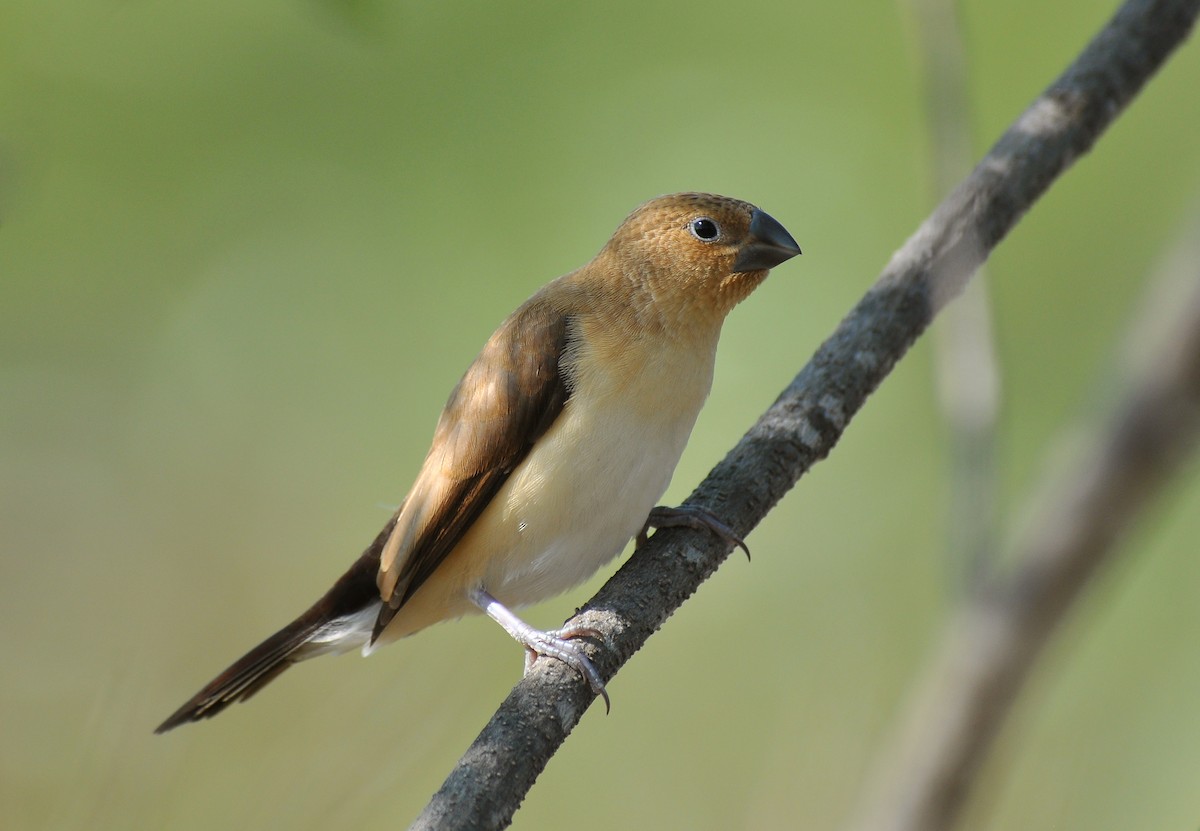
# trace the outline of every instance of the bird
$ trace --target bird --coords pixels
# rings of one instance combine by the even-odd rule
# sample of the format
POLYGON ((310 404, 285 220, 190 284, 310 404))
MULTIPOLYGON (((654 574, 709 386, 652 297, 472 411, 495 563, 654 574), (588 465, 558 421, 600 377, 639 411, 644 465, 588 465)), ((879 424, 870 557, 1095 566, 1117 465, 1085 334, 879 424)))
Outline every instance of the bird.
POLYGON ((609 704, 605 685, 578 640, 601 635, 589 627, 539 631, 513 611, 578 586, 649 529, 680 525, 708 528, 733 544, 745 546, 716 516, 692 506, 658 508, 711 386, 719 335, 727 314, 765 280, 769 270, 802 252, 781 223, 750 203, 710 193, 678 193, 651 199, 628 215, 590 263, 543 286, 501 324, 452 390, 437 423, 430 448, 406 497, 366 550, 313 606, 226 669, 158 726, 156 734, 216 715, 233 702, 248 699, 295 662, 359 648, 364 654, 437 623, 477 613, 487 614, 525 648, 527 673, 538 656, 565 661, 609 704))

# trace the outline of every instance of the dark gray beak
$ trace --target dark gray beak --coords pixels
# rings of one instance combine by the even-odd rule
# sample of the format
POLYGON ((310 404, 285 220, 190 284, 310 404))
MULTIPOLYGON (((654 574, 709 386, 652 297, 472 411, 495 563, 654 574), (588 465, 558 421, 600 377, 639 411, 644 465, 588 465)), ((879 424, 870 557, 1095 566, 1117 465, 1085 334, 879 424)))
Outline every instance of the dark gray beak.
POLYGON ((752 214, 749 237, 741 249, 732 267, 732 272, 747 272, 772 268, 801 253, 799 246, 785 228, 771 216, 760 210, 755 209, 752 214))

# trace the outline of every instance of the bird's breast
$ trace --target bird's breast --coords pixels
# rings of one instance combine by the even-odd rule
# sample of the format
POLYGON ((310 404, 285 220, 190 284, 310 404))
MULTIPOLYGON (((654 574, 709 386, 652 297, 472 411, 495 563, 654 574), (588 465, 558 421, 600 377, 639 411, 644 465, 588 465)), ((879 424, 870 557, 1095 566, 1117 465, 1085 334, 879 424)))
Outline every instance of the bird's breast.
POLYGON ((713 348, 674 354, 669 346, 642 353, 632 348, 619 356, 607 355, 589 365, 587 353, 578 360, 572 394, 559 418, 539 440, 496 497, 496 508, 478 530, 488 529, 489 545, 498 545, 484 579, 485 588, 504 603, 521 606, 560 593, 586 580, 601 566, 616 556, 639 530, 669 484, 711 384, 713 348))
POLYGON ((406 636, 436 622, 477 611, 468 598, 472 589, 483 588, 508 607, 520 607, 554 596, 588 579, 601 566, 615 557, 641 528, 667 488, 711 384, 716 339, 701 349, 664 344, 650 350, 636 343, 623 350, 602 352, 611 344, 593 336, 586 351, 576 354, 571 375, 571 394, 559 416, 537 440, 452 551, 394 618, 383 640, 406 636))

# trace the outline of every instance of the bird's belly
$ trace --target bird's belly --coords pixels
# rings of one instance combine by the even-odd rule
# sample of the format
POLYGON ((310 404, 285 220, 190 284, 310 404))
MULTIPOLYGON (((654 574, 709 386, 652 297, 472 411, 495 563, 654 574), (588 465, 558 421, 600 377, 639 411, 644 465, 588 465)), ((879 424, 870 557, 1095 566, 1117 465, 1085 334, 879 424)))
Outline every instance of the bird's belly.
POLYGON ((669 484, 711 383, 711 360, 690 374, 642 372, 630 390, 600 383, 580 385, 548 431, 543 434, 450 553, 399 611, 379 640, 385 642, 409 635, 437 622, 480 611, 470 601, 470 592, 482 588, 506 606, 520 607, 551 597, 583 582, 614 557, 640 529, 669 484))
POLYGON ((540 440, 447 557, 399 611, 380 639, 381 644, 412 634, 432 624, 480 611, 470 602, 469 592, 481 587, 511 609, 531 604, 575 587, 620 553, 629 540, 641 530, 650 512, 667 487, 693 425, 699 408, 657 421, 583 406, 571 413, 569 408, 540 440))
POLYGON ((668 486, 696 417, 671 419, 664 423, 647 422, 620 411, 606 412, 582 408, 587 415, 570 414, 546 434, 498 494, 498 511, 487 529, 489 547, 499 544, 482 579, 482 587, 506 605, 521 606, 558 594, 588 579, 598 568, 619 554, 629 540, 640 531, 648 515, 668 486))

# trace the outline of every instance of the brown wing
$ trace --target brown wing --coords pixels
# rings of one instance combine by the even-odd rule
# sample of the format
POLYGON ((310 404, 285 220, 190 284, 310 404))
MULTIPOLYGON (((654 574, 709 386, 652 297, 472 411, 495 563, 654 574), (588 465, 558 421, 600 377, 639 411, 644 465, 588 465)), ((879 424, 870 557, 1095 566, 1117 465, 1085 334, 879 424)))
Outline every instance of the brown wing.
POLYGON ((535 297, 515 312, 491 338, 451 394, 436 428, 433 444, 382 553, 377 583, 384 603, 374 630, 373 641, 397 612, 446 557, 539 438, 561 413, 570 393, 560 362, 569 341, 569 316, 535 297))

